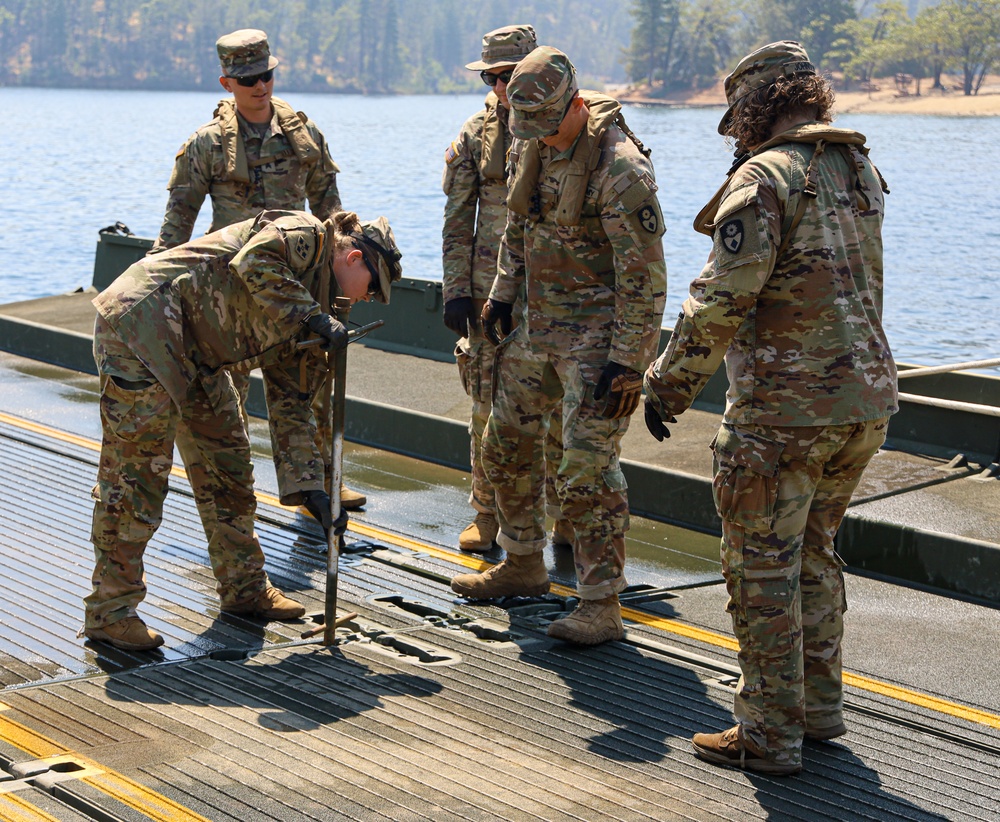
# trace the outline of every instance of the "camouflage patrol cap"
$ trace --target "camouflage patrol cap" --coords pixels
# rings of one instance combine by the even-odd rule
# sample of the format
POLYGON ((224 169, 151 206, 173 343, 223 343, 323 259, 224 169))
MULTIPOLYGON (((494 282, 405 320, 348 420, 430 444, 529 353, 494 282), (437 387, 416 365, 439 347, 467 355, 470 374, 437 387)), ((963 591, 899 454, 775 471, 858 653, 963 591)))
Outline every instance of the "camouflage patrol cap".
POLYGON ((402 271, 400 263, 401 253, 397 247, 391 227, 383 215, 371 221, 360 221, 361 231, 350 235, 356 242, 357 247, 361 250, 369 269, 378 275, 380 287, 379 293, 374 296, 377 301, 389 304, 391 284, 401 278, 402 271))
POLYGON ((738 102, 751 93, 769 84, 781 76, 789 77, 797 75, 816 75, 816 70, 803 46, 796 41, 779 41, 767 45, 745 56, 725 79, 724 84, 728 107, 719 124, 718 128, 719 134, 726 135, 731 117, 738 102))
POLYGON ((253 29, 243 29, 220 37, 217 41, 216 46, 224 76, 237 78, 257 75, 274 68, 278 65, 278 60, 271 55, 265 31, 253 29))
POLYGON ((537 47, 535 31, 531 25, 518 24, 502 27, 486 33, 482 39, 482 59, 465 65, 468 70, 479 71, 504 66, 514 66, 537 47))
POLYGON ((551 46, 540 46, 518 63, 507 86, 507 93, 511 108, 509 122, 513 135, 523 139, 540 138, 550 135, 558 129, 578 88, 574 66, 565 54, 551 46))

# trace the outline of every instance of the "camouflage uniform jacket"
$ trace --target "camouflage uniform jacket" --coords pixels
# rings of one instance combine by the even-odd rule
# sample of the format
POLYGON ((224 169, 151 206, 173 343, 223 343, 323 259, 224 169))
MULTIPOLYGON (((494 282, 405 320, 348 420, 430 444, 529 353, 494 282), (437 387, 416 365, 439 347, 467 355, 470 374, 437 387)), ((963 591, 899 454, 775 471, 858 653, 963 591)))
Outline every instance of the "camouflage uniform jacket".
POLYGON ((616 100, 591 92, 581 92, 590 110, 589 120, 573 147, 560 153, 536 140, 514 140, 511 150, 511 185, 508 199, 509 217, 500 252, 497 275, 490 298, 514 304, 522 286, 526 287, 526 329, 532 351, 590 361, 614 361, 640 372, 655 357, 665 300, 666 272, 661 239, 664 229, 651 162, 615 122, 621 108, 616 100), (517 213, 514 208, 522 209, 521 195, 512 206, 513 194, 531 190, 528 213, 517 213), (576 192, 575 204, 567 208, 565 200, 576 192))
POLYGON ((446 151, 442 188, 447 198, 444 215, 443 238, 443 301, 466 297, 483 300, 487 297, 496 274, 497 255, 507 218, 506 199, 507 192, 506 157, 511 141, 507 120, 507 111, 499 102, 494 92, 490 92, 486 99, 485 108, 466 121, 457 138, 446 151))
POLYGON ((217 407, 225 384, 210 378, 224 368, 263 366, 266 380, 269 366, 282 360, 287 367, 295 339, 307 333, 302 322, 320 311, 319 296, 328 253, 324 252, 325 228, 319 220, 304 212, 264 212, 255 219, 243 221, 169 251, 146 257, 130 267, 93 300, 97 310, 164 387, 175 403, 181 405, 192 383, 199 379, 217 407))
POLYGON ((863 134, 814 123, 800 126, 769 141, 731 175, 707 224, 714 234, 714 249, 700 277, 694 280, 666 350, 646 373, 645 388, 664 416, 684 412, 725 357, 730 386, 724 420, 733 424, 814 426, 860 422, 886 416, 897 410, 895 367, 881 322, 883 284, 881 228, 885 206, 881 177, 867 157, 863 134), (805 196, 807 169, 821 138, 828 144, 817 159, 816 197, 805 196), (806 202, 798 227, 789 232, 802 197, 806 202))
POLYGON ((323 221, 342 207, 336 180, 339 169, 332 159, 324 137, 313 122, 278 98, 272 98, 273 116, 263 138, 237 114, 233 100, 220 101, 212 121, 198 129, 178 152, 168 188, 170 192, 163 223, 154 248, 173 248, 190 240, 195 222, 206 195, 212 197, 213 217, 210 232, 253 217, 263 210, 303 210, 307 197, 313 214, 323 221))

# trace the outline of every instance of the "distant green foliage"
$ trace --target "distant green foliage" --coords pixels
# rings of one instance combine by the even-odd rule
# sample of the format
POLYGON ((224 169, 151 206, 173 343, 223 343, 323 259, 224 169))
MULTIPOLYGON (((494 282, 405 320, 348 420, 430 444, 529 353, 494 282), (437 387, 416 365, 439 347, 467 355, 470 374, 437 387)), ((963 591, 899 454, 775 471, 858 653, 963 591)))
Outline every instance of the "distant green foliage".
POLYGON ((195 0, 0 0, 0 85, 170 89, 218 89, 219 67, 214 45, 218 36, 243 27, 265 29, 280 62, 279 91, 338 91, 368 93, 428 93, 479 90, 483 83, 463 66, 480 56, 482 34, 510 23, 530 23, 535 27, 540 43, 554 45, 569 54, 586 85, 624 80, 620 54, 628 38, 630 20, 627 0, 588 0, 585 6, 568 0, 514 0, 503 4, 445 0, 233 0, 219 3, 195 0))
POLYGON ((929 76, 940 89, 942 72, 951 71, 962 74, 964 94, 976 94, 990 71, 1000 65, 1000 0, 942 0, 934 4, 888 0, 856 3, 849 0, 632 0, 629 11, 633 20, 630 42, 623 55, 630 80, 650 85, 653 96, 675 90, 700 89, 711 85, 746 53, 769 42, 788 38, 802 43, 820 69, 842 72, 845 83, 870 83, 875 76, 904 73, 918 79, 929 76))

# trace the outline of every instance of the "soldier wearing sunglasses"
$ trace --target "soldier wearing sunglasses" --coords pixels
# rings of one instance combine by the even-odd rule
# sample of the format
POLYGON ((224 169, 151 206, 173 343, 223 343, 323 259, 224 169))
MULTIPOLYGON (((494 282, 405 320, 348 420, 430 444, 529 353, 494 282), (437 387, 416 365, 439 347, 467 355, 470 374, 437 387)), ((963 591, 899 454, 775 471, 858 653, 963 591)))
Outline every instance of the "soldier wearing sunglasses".
MULTIPOLYGON (((324 221, 343 208, 336 181, 339 168, 332 159, 325 138, 313 121, 273 95, 274 73, 279 61, 270 52, 266 32, 246 28, 220 37, 216 43, 222 74, 218 81, 233 97, 219 102, 212 121, 198 128, 179 150, 168 186, 169 196, 164 219, 152 254, 190 241, 196 219, 207 195, 211 200, 213 217, 209 233, 256 216, 263 210, 303 210, 307 199, 314 216, 324 221)), ((306 467, 313 454, 303 452, 298 460, 287 460, 277 478, 282 498, 299 505, 303 483, 311 476, 306 467)), ((176 441, 189 476, 208 473, 182 421, 176 441)), ((365 496, 345 487, 341 488, 341 506, 351 511, 367 503, 365 496)), ((211 500, 200 500, 204 528, 209 539, 216 526, 211 500)), ((244 403, 249 390, 248 374, 232 373, 232 379, 244 403)), ((316 375, 316 388, 322 379, 316 375)))
MULTIPOLYGON (((482 40, 482 59, 465 65, 468 70, 477 71, 489 89, 483 109, 468 119, 445 153, 443 188, 447 198, 443 229, 443 285, 445 325, 460 337, 455 348, 462 384, 472 401, 470 428, 470 458, 472 469, 470 503, 476 513, 473 520, 459 535, 459 549, 480 554, 493 548, 498 529, 493 489, 484 472, 480 458, 481 439, 490 413, 495 349, 484 337, 477 321, 494 280, 500 241, 507 218, 506 202, 507 190, 506 156, 511 144, 506 86, 516 65, 536 47, 535 31, 530 25, 510 25, 486 33, 482 40)), ((554 504, 550 512, 556 519, 552 542, 565 546, 572 544, 572 532, 554 504)), ((548 459, 558 465, 561 447, 557 418, 550 427, 548 459)), ((515 358, 519 350, 509 347, 504 357, 515 358)), ((550 486, 547 495, 554 502, 556 498, 554 488, 550 486)))

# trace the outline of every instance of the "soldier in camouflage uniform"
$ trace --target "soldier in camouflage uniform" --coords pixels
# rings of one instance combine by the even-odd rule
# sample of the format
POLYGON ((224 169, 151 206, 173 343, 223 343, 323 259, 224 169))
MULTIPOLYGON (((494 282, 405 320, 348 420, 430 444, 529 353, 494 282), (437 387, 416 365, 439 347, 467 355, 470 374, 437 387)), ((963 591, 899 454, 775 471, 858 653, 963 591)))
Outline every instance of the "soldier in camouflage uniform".
POLYGON ((460 575, 452 580, 453 591, 470 598, 544 594, 550 587, 542 552, 545 545, 541 446, 546 416, 553 409, 561 409, 564 454, 556 477, 562 513, 575 528, 574 554, 580 603, 572 614, 551 624, 548 635, 579 644, 595 644, 623 637, 618 593, 626 586, 624 566, 628 508, 625 481, 619 464, 620 442, 641 395, 641 371, 655 355, 665 298, 666 274, 661 239, 664 229, 651 165, 640 143, 627 131, 617 101, 593 92, 578 92, 574 68, 564 53, 550 47, 539 47, 517 65, 508 86, 514 142, 510 154, 509 218, 501 246, 497 277, 481 318, 487 335, 499 342, 496 325, 510 334, 514 300, 526 288, 525 354, 514 369, 498 368, 492 410, 483 444, 482 460, 496 491, 500 528, 498 543, 508 552, 505 560, 484 573, 460 575))
MULTIPOLYGON (((254 527, 255 500, 250 450, 237 393, 227 375, 230 368, 261 366, 267 378, 272 365, 284 370, 292 360, 315 357, 311 350, 299 351, 294 344, 312 333, 322 338, 327 349, 347 344, 345 328, 320 308, 339 296, 387 300, 391 281, 399 278, 398 251, 386 219, 360 224, 355 214, 340 212, 325 223, 303 212, 270 211, 134 264, 96 298, 95 357, 101 379, 102 444, 92 532, 96 560, 92 593, 86 597, 85 636, 131 650, 146 650, 162 645, 162 637, 147 628, 135 611, 145 594, 143 551, 161 521, 178 421, 185 422, 208 470, 195 497, 214 501, 217 523, 207 546, 224 611, 278 619, 297 619, 305 610, 269 584, 254 527)), ((291 428, 298 423, 275 415, 275 424, 291 428)), ((321 477, 313 482, 312 490, 322 494, 321 477)), ((305 422, 304 438, 314 435, 305 422)))
MULTIPOLYGON (((219 102, 212 121, 198 129, 178 151, 168 188, 169 196, 162 226, 151 253, 173 248, 190 240, 195 222, 207 194, 211 199, 213 214, 210 232, 256 216, 263 209, 303 210, 307 198, 312 213, 323 221, 342 208, 336 180, 339 170, 318 127, 301 112, 296 112, 285 102, 272 96, 277 59, 271 55, 265 32, 248 28, 222 36, 216 45, 221 67, 220 83, 234 98, 219 102)), ((293 496, 311 474, 313 461, 320 452, 321 441, 313 448, 288 453, 278 472, 279 488, 285 496, 293 496)), ((177 443, 189 476, 204 476, 206 470, 183 422, 177 431, 177 443)), ((340 495, 343 508, 354 510, 366 504, 366 497, 345 487, 340 495)), ((200 507, 207 537, 215 527, 211 501, 205 499, 200 507)), ((244 404, 249 390, 249 376, 238 372, 230 374, 244 404)), ((276 387, 271 385, 267 397, 288 404, 297 399, 298 391, 283 399, 275 395, 276 387)), ((320 418, 322 398, 313 400, 313 412, 320 418)), ((328 426, 321 419, 319 439, 329 435, 328 426)), ((321 374, 313 380, 314 386, 323 383, 321 374)))
MULTIPOLYGON (((482 40, 482 59, 465 65, 467 69, 480 72, 483 81, 493 89, 486 97, 485 108, 468 119, 445 153, 443 188, 446 198, 443 231, 443 288, 445 325, 460 336, 455 353, 463 386, 472 399, 470 426, 470 458, 472 469, 470 504, 477 513, 472 523, 459 535, 460 550, 480 553, 492 549, 498 529, 493 489, 485 475, 480 458, 482 438, 491 405, 495 348, 483 336, 478 320, 495 277, 500 242, 507 219, 507 154, 511 141, 508 119, 507 83, 516 64, 536 47, 535 32, 530 25, 511 25, 486 33, 482 40)), ((556 416, 546 440, 549 463, 557 466, 561 455, 559 420, 556 416)), ((571 545, 572 531, 555 509, 549 511, 557 517, 552 540, 558 544, 571 545)), ((553 482, 548 477, 548 498, 555 500, 553 482)), ((515 359, 508 350, 505 362, 515 359)))
POLYGON ((885 439, 888 418, 897 408, 895 367, 881 322, 883 182, 869 159, 863 134, 829 126, 833 93, 799 44, 784 40, 746 56, 724 82, 729 106, 718 130, 736 139, 741 162, 696 221, 696 229, 714 238, 713 253, 686 300, 667 348, 645 373, 647 427, 658 440, 670 435, 664 424, 686 410, 724 358, 730 382, 723 425, 712 444, 715 460, 714 497, 723 526, 722 561, 742 673, 735 699, 736 726, 722 733, 694 735, 695 754, 711 762, 781 775, 800 771, 802 738, 830 739, 846 732, 842 716, 841 642, 846 604, 841 560, 834 551, 834 538, 863 470, 885 439))

